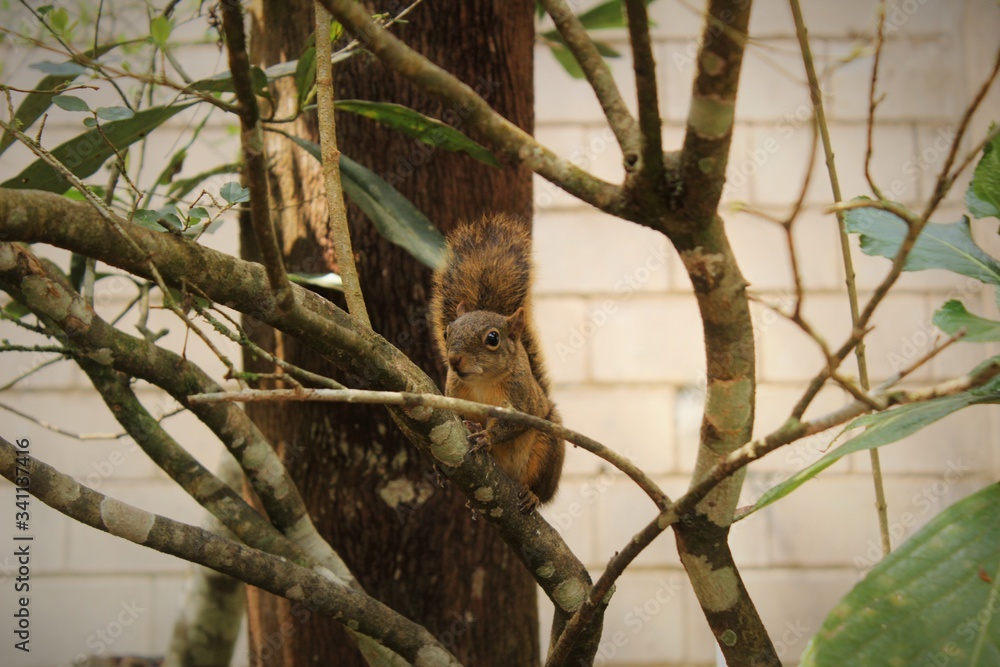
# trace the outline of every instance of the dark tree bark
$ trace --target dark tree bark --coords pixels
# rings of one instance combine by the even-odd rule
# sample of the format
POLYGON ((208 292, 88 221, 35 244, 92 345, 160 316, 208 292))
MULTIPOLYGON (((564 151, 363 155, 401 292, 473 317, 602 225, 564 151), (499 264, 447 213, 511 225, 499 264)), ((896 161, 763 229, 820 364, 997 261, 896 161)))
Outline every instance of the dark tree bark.
MULTIPOLYGON (((384 408, 314 404, 252 404, 247 410, 279 449, 318 526, 370 594, 431 630, 463 663, 480 666, 532 665, 538 662, 536 589, 523 566, 485 521, 474 521, 462 495, 449 486, 439 487, 432 468, 401 435, 384 408)), ((422 5, 408 16, 409 23, 392 28, 410 44, 481 92, 500 112, 529 132, 533 125, 533 1, 448 1, 422 5)), ((530 223, 531 175, 525 168, 492 169, 462 156, 435 150, 370 121, 348 114, 337 114, 339 150, 384 176, 443 230, 486 212, 510 212, 530 223)), ((440 383, 444 379, 427 331, 426 308, 430 272, 403 251, 385 242, 355 207, 348 207, 360 279, 374 329, 400 348, 440 383)), ((272 209, 290 271, 320 273, 338 269, 327 227, 324 189, 317 162, 279 135, 269 135, 268 144, 272 209)), ((338 624, 260 592, 250 591, 251 664, 290 667, 321 663, 347 667, 364 664, 338 624)), ((445 108, 365 54, 334 67, 336 97, 398 102, 462 128, 462 108, 445 108)), ((297 58, 314 25, 312 1, 256 2, 253 12, 253 62, 264 66, 297 58)), ((293 363, 337 377, 332 368, 311 351, 270 330, 250 324, 256 341, 293 363)), ((287 78, 273 89, 276 117, 288 117, 294 108, 292 84, 287 78)), ((281 128, 318 142, 315 114, 281 128)), ((351 387, 366 387, 364 378, 340 378, 351 387)), ((247 369, 268 370, 247 354, 247 369)), ((245 254, 253 256, 252 239, 244 234, 245 254)), ((398 12, 390 3, 375 10, 398 12)))

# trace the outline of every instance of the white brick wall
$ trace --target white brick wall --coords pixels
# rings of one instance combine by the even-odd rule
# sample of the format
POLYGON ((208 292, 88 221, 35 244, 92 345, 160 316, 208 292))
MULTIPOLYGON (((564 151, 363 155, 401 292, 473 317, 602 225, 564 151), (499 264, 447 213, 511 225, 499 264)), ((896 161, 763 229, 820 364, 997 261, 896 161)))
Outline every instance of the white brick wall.
MULTIPOLYGON (((686 275, 673 249, 656 233, 593 211, 541 179, 536 179, 535 253, 538 266, 538 320, 565 423, 637 460, 673 496, 685 490, 695 460, 704 373, 701 326, 686 275)), ((873 563, 878 543, 867 454, 844 458, 791 497, 734 526, 732 550, 783 659, 792 665, 830 608, 873 563)), ((37 651, 16 658, 18 667, 62 665, 89 651, 161 653, 166 647, 187 564, 123 543, 70 521, 35 502, 32 521, 40 528, 31 594, 37 651), (114 626, 126 604, 143 610, 126 625, 114 626), (98 632, 117 634, 108 646, 98 632)), ((991 0, 889 2, 890 36, 883 65, 873 173, 883 189, 910 204, 928 197, 962 106, 985 75, 1000 26, 1000 14, 991 0)), ((754 291, 769 302, 789 307, 793 294, 786 242, 780 227, 728 206, 740 201, 782 218, 799 192, 810 151, 809 107, 788 4, 759 0, 750 23, 753 41, 746 56, 723 211, 737 258, 754 291)), ((715 663, 715 646, 677 559, 672 537, 664 534, 620 581, 609 609, 598 665, 705 665, 715 663)), ((1000 467, 1000 414, 981 406, 943 421, 882 451, 894 543, 904 540, 942 508, 997 477, 1000 467)), ((874 24, 875 0, 842 3, 806 2, 804 9, 827 94, 838 169, 845 197, 869 193, 863 173, 870 51, 864 48, 874 24)), ((655 514, 651 503, 628 480, 582 450, 570 448, 561 492, 544 513, 597 577, 611 555, 655 514)), ((199 510, 127 440, 77 441, 5 413, 5 436, 31 438, 35 454, 116 497, 188 521, 199 521, 199 510)), ((932 345, 931 313, 947 298, 960 297, 980 313, 997 316, 992 291, 946 272, 906 273, 878 316, 867 346, 872 379, 879 381, 932 345)), ((536 71, 537 137, 555 151, 611 182, 622 178, 621 155, 586 84, 567 77, 544 47, 538 47, 536 71)), ((838 343, 850 327, 834 216, 824 212, 830 193, 821 153, 793 236, 807 294, 803 312, 832 345, 838 343)), ((756 303, 753 307, 760 384, 756 436, 780 425, 822 360, 814 343, 787 322, 756 303)), ((667 150, 681 146, 700 22, 696 4, 659 0, 650 5, 667 150)), ((2 395, 3 402, 77 433, 118 433, 118 428, 74 366, 58 363, 2 395)), ((799 442, 750 466, 742 501, 748 504, 774 483, 825 453, 835 433, 799 442)), ((914 383, 943 379, 969 368, 986 355, 985 346, 956 345, 911 378, 914 383)), ((167 421, 170 430, 208 466, 218 462, 222 449, 196 420, 183 415, 167 421)), ((190 170, 232 159, 236 147, 223 126, 213 125, 188 159, 190 170)), ((39 76, 25 64, 47 58, 41 53, 10 46, 4 57, 4 82, 29 88, 39 76)), ((886 272, 888 261, 861 255, 852 239, 859 289, 867 296, 886 272)), ((601 34, 627 55, 611 63, 629 106, 634 107, 631 65, 622 31, 601 34)), ((223 65, 215 48, 184 52, 185 67, 197 77, 223 65)), ((59 113, 51 118, 45 136, 54 143, 76 132, 79 116, 59 113)), ((0 356, 0 385, 39 360, 23 354, 0 356)), ((187 356, 217 375, 222 367, 198 340, 188 337, 187 356)), ((149 326, 170 328, 166 341, 180 349, 184 330, 171 316, 155 310, 149 326)), ((846 400, 842 389, 823 390, 806 416, 833 410, 846 400)), ((972 124, 974 138, 981 137, 1000 102, 996 89, 972 124)), ((966 179, 960 179, 937 220, 958 220, 966 179)), ((17 147, 0 163, 0 178, 19 172, 29 158, 17 147)), ((1000 255, 994 224, 975 224, 973 232, 987 250, 1000 255)), ((206 242, 235 252, 237 230, 231 224, 206 242)), ((150 156, 168 154, 184 123, 161 135, 150 156)), ((144 401, 161 414, 171 403, 144 390, 144 401)), ((0 337, 30 342, 21 331, 0 323, 0 337)), ((547 642, 551 605, 542 598, 543 641, 547 642)), ((101 310, 107 314, 133 294, 126 288, 101 310)), ((2 595, 0 618, 12 614, 12 596, 2 595)), ((10 502, 1 502, 0 525, 9 526, 10 502)), ((238 359, 235 347, 223 340, 225 353, 238 359)), ((80 93, 98 104, 106 94, 80 93)), ((65 253, 43 251, 65 263, 65 253)))

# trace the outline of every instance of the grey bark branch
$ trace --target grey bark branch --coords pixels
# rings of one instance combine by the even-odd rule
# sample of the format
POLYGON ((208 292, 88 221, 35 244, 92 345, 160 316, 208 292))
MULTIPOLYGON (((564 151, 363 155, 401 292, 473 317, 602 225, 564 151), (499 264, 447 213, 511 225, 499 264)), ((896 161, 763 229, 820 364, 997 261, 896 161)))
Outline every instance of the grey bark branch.
POLYGON ((410 408, 425 406, 454 411, 466 418, 483 423, 490 417, 521 424, 553 434, 594 454, 611 464, 631 478, 650 498, 661 509, 671 504, 669 498, 654 481, 625 456, 586 436, 553 422, 509 408, 495 406, 434 394, 421 394, 356 390, 341 390, 293 389, 289 390, 251 390, 195 395, 188 398, 192 404, 224 402, 255 402, 280 400, 291 401, 323 401, 368 404, 396 405, 410 408))
POLYGON ((625 163, 627 167, 635 163, 639 156, 640 146, 638 131, 635 120, 626 105, 608 66, 572 9, 565 0, 542 0, 542 4, 577 61, 595 93, 610 127, 622 150, 625 163))
MULTIPOLYGON (((152 257, 169 285, 188 290, 256 318, 304 341, 350 375, 353 384, 385 390, 437 393, 436 385, 395 347, 326 300, 293 284, 297 304, 291 313, 279 313, 272 294, 260 294, 259 285, 267 279, 261 266, 170 236, 129 224, 130 242, 120 237, 99 214, 87 205, 44 192, 0 190, 0 233, 10 239, 47 243, 79 252, 140 276, 148 277, 148 257, 152 257), (145 249, 139 254, 132 242, 145 249)), ((588 572, 552 527, 536 513, 527 516, 518 511, 518 487, 494 469, 485 453, 470 453, 465 429, 452 412, 420 407, 410 410, 391 407, 391 414, 413 443, 433 457, 444 472, 499 531, 566 619, 581 605, 591 582, 588 572)), ((223 412, 222 434, 255 433, 252 423, 233 430, 224 419, 245 420, 245 413, 234 405, 223 412)), ((186 368, 176 356, 154 347, 147 353, 178 375, 177 368, 186 368)), ((122 363, 139 364, 136 368, 120 370, 139 377, 149 359, 121 348, 122 363)), ((185 402, 187 395, 220 391, 215 383, 176 387, 185 402)), ((107 347, 117 339, 108 334, 105 342, 96 342, 92 347, 107 347)), ((195 412, 223 409, 227 406, 197 406, 195 412)), ((5 270, 5 259, 0 255, 0 270, 5 270)))
POLYGON ((250 218, 258 248, 267 271, 268 281, 275 294, 276 302, 280 311, 292 308, 294 295, 284 265, 268 203, 268 187, 265 144, 258 106, 254 91, 243 23, 243 12, 241 2, 221 2, 223 28, 226 38, 230 69, 237 98, 241 128, 241 144, 245 167, 245 176, 250 195, 250 218))
POLYGON ((431 94, 468 111, 467 126, 485 137, 493 148, 508 158, 525 165, 557 186, 595 207, 610 213, 622 211, 622 193, 620 188, 597 178, 556 155, 533 139, 530 135, 500 116, 472 88, 418 54, 374 21, 364 6, 351 0, 321 0, 322 4, 364 45, 387 65, 431 94))
MULTIPOLYGON (((30 493, 54 509, 82 523, 137 544, 205 566, 290 600, 300 602, 308 608, 355 627, 361 632, 387 646, 412 663, 460 667, 456 659, 424 628, 406 619, 370 597, 334 583, 321 575, 276 556, 252 549, 240 543, 217 536, 205 530, 150 513, 94 491, 36 459, 30 459, 30 493)), ((0 475, 12 481, 16 478, 18 449, 0 436, 0 475)))

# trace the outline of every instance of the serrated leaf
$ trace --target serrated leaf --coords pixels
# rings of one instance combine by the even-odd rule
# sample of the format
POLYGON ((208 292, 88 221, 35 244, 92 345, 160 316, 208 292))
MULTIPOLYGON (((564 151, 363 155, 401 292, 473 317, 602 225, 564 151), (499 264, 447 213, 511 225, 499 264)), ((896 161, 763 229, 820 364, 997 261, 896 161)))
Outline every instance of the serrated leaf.
MULTIPOLYGON (((742 515, 744 517, 786 496, 848 454, 880 447, 897 441, 940 419, 969 406, 1000 401, 1000 378, 995 378, 981 388, 923 402, 903 405, 861 417, 850 424, 844 431, 867 426, 865 431, 828 453, 817 461, 765 492, 749 511, 742 515)), ((985 363, 1000 363, 1000 356, 985 363)))
POLYGON ((845 665, 946 665, 950 667, 991 667, 1000 664, 1000 614, 996 614, 1000 593, 1000 485, 993 484, 947 508, 877 565, 830 613, 817 634, 809 641, 800 663, 802 667, 841 667, 845 665))
MULTIPOLYGON (((437 268, 444 259, 445 238, 437 228, 405 197, 375 173, 344 155, 340 156, 340 169, 343 191, 368 217, 381 235, 392 243, 401 247, 422 263, 431 268, 437 268)), ((320 146, 313 142, 289 135, 288 137, 320 162, 321 158, 320 146)))
POLYGON ((126 120, 134 117, 135 113, 130 109, 126 107, 99 107, 96 111, 96 115, 103 120, 110 121, 126 120))
POLYGON ((168 18, 161 15, 153 19, 150 23, 150 36, 153 42, 161 48, 165 48, 173 29, 173 22, 168 18))
POLYGON ((367 117, 400 131, 429 145, 456 152, 462 152, 479 161, 494 167, 500 167, 499 163, 490 151, 452 127, 402 105, 358 100, 338 100, 335 104, 336 109, 353 113, 367 117))
POLYGON ((249 201, 250 197, 249 189, 243 187, 238 183, 234 181, 224 184, 220 189, 220 194, 229 204, 236 204, 249 201))
MULTIPOLYGON (((945 224, 937 223, 928 223, 917 240, 904 265, 904 270, 946 269, 994 285, 1000 284, 1000 263, 981 249, 971 237, 968 218, 963 217, 960 221, 945 224)), ((862 208, 849 210, 845 216, 847 231, 861 235, 861 248, 865 254, 894 258, 907 232, 906 223, 896 215, 879 209, 862 208)))
MULTIPOLYGON (((67 167, 80 179, 93 175, 115 151, 109 142, 120 151, 146 135, 167 120, 192 105, 183 105, 155 107, 136 113, 133 118, 108 123, 99 130, 95 129, 84 133, 62 144, 51 151, 53 156, 67 167)), ((65 192, 71 185, 50 166, 40 160, 36 160, 19 174, 3 183, 0 187, 19 189, 27 188, 59 193, 65 192)))
POLYGON ((68 61, 61 63, 55 63, 48 61, 38 62, 29 66, 46 74, 63 77, 75 77, 86 72, 87 68, 74 61, 68 61))
POLYGON ((321 274, 309 274, 296 272, 288 274, 290 281, 294 283, 301 284, 311 285, 328 289, 334 289, 339 291, 343 291, 343 283, 341 277, 337 274, 333 273, 321 274))
MULTIPOLYGON (((1000 134, 985 145, 982 156, 976 167, 966 195, 966 203, 969 210, 975 218, 979 219, 987 217, 1000 217, 1000 134)), ((997 130, 995 123, 990 129, 991 133, 997 130)))
POLYGON ((78 97, 70 95, 60 95, 52 96, 52 103, 61 108, 68 111, 81 112, 89 112, 91 107, 82 99, 78 97))
POLYGON ((933 324, 946 333, 953 335, 963 328, 967 331, 960 341, 967 342, 993 342, 1000 341, 1000 322, 983 318, 968 312, 962 303, 957 300, 948 300, 934 315, 932 320, 933 324))

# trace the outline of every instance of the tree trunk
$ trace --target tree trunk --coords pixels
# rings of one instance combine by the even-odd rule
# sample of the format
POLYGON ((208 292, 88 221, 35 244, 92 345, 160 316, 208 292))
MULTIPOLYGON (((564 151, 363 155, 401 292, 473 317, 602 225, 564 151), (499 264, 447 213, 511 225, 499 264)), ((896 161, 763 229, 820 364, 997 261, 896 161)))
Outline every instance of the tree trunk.
MULTIPOLYGON (((475 521, 462 496, 447 484, 442 489, 432 468, 401 435, 384 408, 290 403, 248 405, 250 414, 277 447, 298 484, 321 533, 332 543, 370 594, 431 630, 465 665, 536 665, 539 653, 535 585, 521 563, 484 520, 475 521)), ((479 90, 500 112, 529 132, 533 125, 533 2, 450 0, 421 5, 392 29, 411 45, 479 90)), ((338 148, 387 179, 443 230, 486 212, 509 212, 531 222, 531 174, 526 169, 492 169, 463 156, 436 150, 358 116, 337 114, 338 148)), ((401 250, 385 242, 354 206, 348 208, 361 283, 374 328, 442 383, 444 370, 435 359, 427 326, 427 299, 430 271, 401 250)), ((317 162, 282 137, 271 134, 267 141, 273 209, 289 271, 320 273, 338 269, 326 223, 325 195, 317 162)), ((249 602, 252 665, 291 667, 326 663, 343 667, 364 664, 337 623, 253 589, 249 602)), ((446 109, 363 53, 334 68, 336 97, 398 102, 462 128, 463 109, 446 109)), ((257 2, 252 9, 253 62, 264 66, 297 58, 313 26, 313 3, 299 0, 287 2, 257 2)), ((294 364, 336 376, 330 365, 294 341, 248 322, 257 341, 294 364)), ((273 87, 276 118, 287 117, 294 111, 294 85, 289 77, 273 87)), ((314 113, 281 128, 318 142, 314 113)), ((351 387, 366 387, 365 378, 339 378, 351 387)), ((272 371, 246 355, 247 369, 272 371)), ((244 253, 253 256, 252 236, 244 234, 244 253)))

